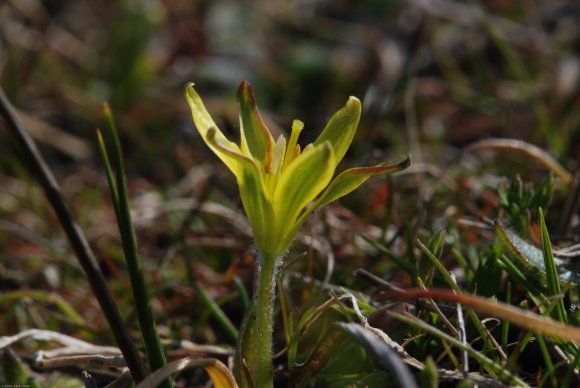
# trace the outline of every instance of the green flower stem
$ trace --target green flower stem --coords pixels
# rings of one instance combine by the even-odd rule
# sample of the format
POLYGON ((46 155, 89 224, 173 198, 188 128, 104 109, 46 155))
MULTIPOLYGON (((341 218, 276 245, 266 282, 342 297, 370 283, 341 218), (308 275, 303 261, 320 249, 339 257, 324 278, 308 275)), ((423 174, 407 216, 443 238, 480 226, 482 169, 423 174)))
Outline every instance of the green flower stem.
POLYGON ((261 257, 259 281, 256 298, 257 309, 256 312, 257 336, 259 355, 257 369, 257 386, 262 387, 270 387, 273 385, 272 372, 272 360, 273 316, 275 296, 275 274, 279 257, 262 253, 261 257))
POLYGON ((247 362, 248 371, 251 378, 251 384, 256 387, 265 388, 273 387, 272 364, 272 344, 273 316, 275 297, 275 280, 276 270, 280 261, 280 257, 276 255, 260 252, 260 267, 259 280, 253 302, 255 310, 255 320, 251 320, 248 324, 248 331, 251 337, 246 339, 250 342, 243 347, 245 354, 241 355, 247 362))

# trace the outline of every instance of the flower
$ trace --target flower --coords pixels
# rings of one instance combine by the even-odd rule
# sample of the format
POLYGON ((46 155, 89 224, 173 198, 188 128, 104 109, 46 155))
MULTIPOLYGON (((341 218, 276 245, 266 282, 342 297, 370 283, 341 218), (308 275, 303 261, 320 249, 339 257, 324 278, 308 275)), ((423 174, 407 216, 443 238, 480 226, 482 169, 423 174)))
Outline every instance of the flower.
POLYGON ((236 177, 243 206, 252 227, 257 248, 264 254, 280 256, 289 248, 297 231, 309 214, 315 210, 355 190, 371 176, 398 171, 410 166, 410 156, 393 165, 380 164, 370 167, 351 168, 334 177, 335 169, 346 153, 354 137, 361 115, 361 102, 355 97, 350 97, 344 107, 334 114, 318 138, 302 150, 297 140, 305 124, 297 120, 293 122, 289 141, 282 135, 275 140, 263 121, 257 109, 251 87, 245 80, 237 90, 239 109, 241 141, 239 146, 226 138, 213 121, 192 83, 186 85, 185 96, 191 109, 194 123, 205 142, 232 172, 236 177))

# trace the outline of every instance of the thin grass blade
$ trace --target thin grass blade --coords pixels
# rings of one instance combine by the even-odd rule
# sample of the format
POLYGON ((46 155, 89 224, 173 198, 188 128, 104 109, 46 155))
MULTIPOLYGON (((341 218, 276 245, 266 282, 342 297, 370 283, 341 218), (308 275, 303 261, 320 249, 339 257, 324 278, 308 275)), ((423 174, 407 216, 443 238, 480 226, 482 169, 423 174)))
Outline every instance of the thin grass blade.
POLYGON ((207 293, 204 288, 197 284, 196 283, 195 288, 197 293, 201 300, 204 304, 211 312, 212 316, 216 319, 218 323, 227 334, 233 342, 237 341, 238 335, 238 331, 229 318, 225 314, 221 308, 207 293))
MULTIPOLYGON (((547 281, 547 286, 551 296, 561 296, 561 291, 560 282, 554 258, 551 244, 542 209, 539 208, 539 219, 542 247, 542 251, 545 265, 547 281)), ((566 311, 563 300, 559 299, 556 304, 552 317, 560 322, 564 323, 568 323, 566 311)))
MULTIPOLYGON (((137 250, 137 243, 132 221, 124 167, 122 147, 110 107, 105 103, 104 108, 104 114, 109 130, 109 134, 113 143, 112 161, 116 171, 116 183, 118 207, 117 220, 121 237, 127 267, 130 277, 133 294, 140 327, 150 365, 153 371, 159 369, 166 365, 166 361, 159 337, 144 276, 142 263, 137 250)), ((167 388, 173 387, 171 380, 167 379, 161 386, 167 388)), ((113 193, 113 202, 116 199, 113 193)), ((107 153, 105 146, 105 154, 107 153)))
POLYGON ((515 376, 501 365, 495 362, 469 345, 465 345, 460 341, 419 319, 410 315, 397 313, 393 311, 389 311, 388 314, 393 317, 412 326, 418 327, 431 334, 441 339, 446 341, 460 349, 465 351, 483 366, 493 370, 501 380, 509 384, 527 387, 528 385, 522 380, 519 377, 515 376))

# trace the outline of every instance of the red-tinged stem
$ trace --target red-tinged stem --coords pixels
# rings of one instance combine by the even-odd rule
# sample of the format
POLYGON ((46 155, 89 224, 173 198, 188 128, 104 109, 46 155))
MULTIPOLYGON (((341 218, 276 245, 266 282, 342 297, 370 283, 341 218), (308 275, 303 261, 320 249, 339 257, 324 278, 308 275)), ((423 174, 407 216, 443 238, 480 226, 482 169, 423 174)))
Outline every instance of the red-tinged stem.
POLYGON ((571 341, 580 345, 580 329, 573 326, 564 324, 531 312, 501 302, 493 301, 477 296, 461 294, 457 294, 451 291, 438 289, 425 290, 419 289, 409 289, 404 291, 384 292, 377 297, 378 300, 403 300, 423 298, 431 298, 460 304, 472 308, 478 312, 492 316, 501 320, 506 320, 525 329, 535 331, 542 334, 571 341))

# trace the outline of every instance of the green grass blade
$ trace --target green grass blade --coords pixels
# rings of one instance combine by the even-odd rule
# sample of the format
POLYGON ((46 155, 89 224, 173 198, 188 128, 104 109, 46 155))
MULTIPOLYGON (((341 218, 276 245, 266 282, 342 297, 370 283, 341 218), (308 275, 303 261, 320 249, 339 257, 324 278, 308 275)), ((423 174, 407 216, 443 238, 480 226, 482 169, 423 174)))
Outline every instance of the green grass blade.
POLYGON ((436 364, 431 356, 428 356, 425 362, 425 366, 420 375, 421 386, 425 388, 435 388, 439 387, 439 375, 436 364))
POLYGON ((117 305, 114 300, 87 239, 75 220, 69 207, 62 196, 60 188, 51 170, 39 151, 36 144, 20 121, 14 109, 8 100, 0 85, 0 114, 3 124, 14 139, 23 153, 23 157, 29 166, 29 170, 36 176, 51 206, 54 210, 71 246, 75 253, 79 263, 87 277, 92 291, 97 299, 116 341, 124 356, 133 377, 137 382, 144 379, 146 372, 145 367, 125 326, 117 305))
POLYGON ((503 381, 510 384, 527 387, 528 385, 518 377, 514 375, 502 366, 475 349, 468 344, 464 344, 459 340, 422 321, 415 317, 394 312, 395 311, 388 311, 388 314, 392 317, 401 321, 411 326, 419 328, 426 332, 446 341, 459 349, 465 351, 474 359, 487 369, 491 370, 503 381))
MULTIPOLYGON (((467 314, 481 337, 486 349, 493 351, 494 358, 498 358, 498 352, 502 358, 506 358, 501 349, 494 339, 489 333, 486 327, 481 322, 473 310, 468 309, 467 314)), ((453 291, 458 294, 464 294, 460 288, 443 265, 429 249, 428 247, 419 240, 416 241, 420 249, 436 268, 453 291)))
POLYGON ((235 284, 240 294, 240 297, 245 310, 249 309, 250 305, 250 299, 243 282, 240 277, 236 276, 235 275, 234 280, 235 284))
MULTIPOLYGON (((544 259, 547 281, 547 286, 551 296, 561 296, 561 291, 560 282, 558 277, 558 273, 554 259, 551 244, 542 209, 538 208, 540 228, 543 255, 544 259)), ((564 323, 568 323, 564 302, 561 298, 556 304, 552 317, 560 322, 564 323)))
POLYGON ((195 289, 197 293, 201 300, 204 304, 210 311, 212 315, 217 321, 218 323, 226 333, 234 342, 237 341, 238 335, 238 331, 229 318, 225 314, 221 308, 207 293, 204 288, 199 285, 200 284, 195 284, 195 289))
MULTIPOLYGON (((501 344, 503 349, 504 348, 505 348, 508 342, 509 336, 509 330, 510 326, 509 321, 505 320, 502 323, 501 344)), ((512 304, 512 290, 511 283, 507 282, 506 299, 506 303, 508 304, 512 304)))
POLYGON ((26 382, 29 378, 28 373, 24 367, 21 358, 9 347, 2 349, 2 366, 3 372, 2 387, 23 387, 26 382))
POLYGON ((37 302, 53 304, 59 312, 77 326, 82 327, 86 325, 86 323, 83 319, 74 309, 69 303, 57 294, 49 292, 37 290, 17 290, 0 294, 0 305, 3 305, 8 302, 16 301, 20 301, 24 299, 30 299, 37 302))
MULTIPOLYGON (((552 360, 543 335, 536 333, 536 339, 537 341, 546 366, 546 374, 550 380, 550 385, 554 387, 558 386, 557 380, 555 375, 555 371, 554 364, 552 360)), ((543 377, 546 378, 546 376, 543 377)))
POLYGON ((461 366, 458 360, 449 344, 444 340, 442 340, 441 343, 451 363, 454 367, 457 370, 461 370, 461 366))
MULTIPOLYGON (((166 365, 166 361, 157 330, 143 271, 142 263, 138 255, 136 238, 131 216, 124 167, 122 148, 110 108, 105 104, 104 113, 113 145, 112 160, 116 173, 116 187, 117 195, 115 199, 115 188, 111 187, 113 202, 117 201, 116 209, 118 226, 120 231, 124 254, 130 278, 139 323, 150 365, 154 371, 166 365)), ((172 381, 168 378, 161 386, 167 388, 173 387, 172 381)))
POLYGON ((413 278, 417 277, 417 272, 415 266, 408 261, 396 255, 384 245, 373 239, 363 235, 361 237, 368 243, 380 252, 388 256, 388 259, 394 263, 396 267, 401 269, 407 272, 413 278))
POLYGON ((506 272, 511 277, 515 284, 524 288, 533 302, 543 310, 545 305, 549 303, 548 298, 544 295, 530 282, 526 276, 513 262, 509 257, 501 253, 498 257, 498 261, 506 272))
POLYGON ((505 367, 511 370, 515 369, 524 350, 528 345, 532 339, 534 332, 532 331, 527 331, 518 341, 515 350, 511 352, 510 356, 505 367))
POLYGON ((113 170, 111 166, 110 161, 103 136, 100 130, 97 130, 97 135, 100 153, 102 157, 109 186, 116 216, 118 220, 120 216, 120 209, 119 196, 114 176, 113 170))
POLYGON ((451 276, 447 270, 433 252, 421 241, 417 239, 417 243, 420 249, 430 261, 434 267, 438 270, 440 274, 444 279, 447 284, 456 292, 461 293, 461 290, 457 284, 453 280, 451 276))

